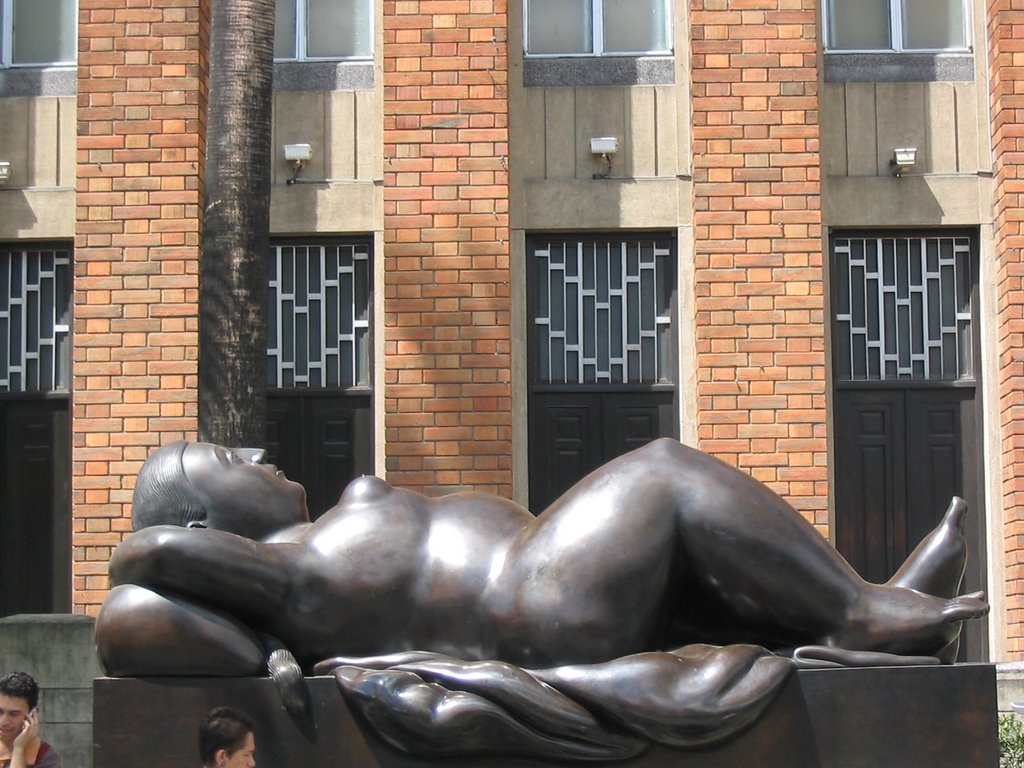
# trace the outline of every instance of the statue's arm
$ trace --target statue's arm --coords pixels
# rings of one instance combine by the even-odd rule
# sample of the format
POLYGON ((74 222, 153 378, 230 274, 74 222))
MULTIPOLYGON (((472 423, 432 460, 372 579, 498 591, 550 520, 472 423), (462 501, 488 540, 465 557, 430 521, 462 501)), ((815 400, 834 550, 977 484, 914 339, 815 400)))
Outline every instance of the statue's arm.
POLYGON ((159 526, 141 530, 126 539, 115 551, 110 563, 110 585, 134 584, 196 600, 247 617, 274 616, 285 606, 290 589, 288 561, 294 558, 298 544, 263 544, 234 534, 213 530, 200 530, 166 526, 159 526))

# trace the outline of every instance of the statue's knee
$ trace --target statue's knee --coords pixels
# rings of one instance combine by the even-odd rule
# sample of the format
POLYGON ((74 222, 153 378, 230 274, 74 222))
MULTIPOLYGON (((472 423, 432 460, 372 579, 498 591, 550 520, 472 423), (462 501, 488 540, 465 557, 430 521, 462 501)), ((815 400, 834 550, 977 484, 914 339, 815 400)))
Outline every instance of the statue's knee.
POLYGON ((262 644, 248 627, 227 614, 187 600, 165 595, 136 585, 123 585, 114 588, 105 601, 96 622, 96 644, 101 663, 109 676, 175 675, 202 675, 241 676, 262 674, 265 667, 265 653, 262 644))

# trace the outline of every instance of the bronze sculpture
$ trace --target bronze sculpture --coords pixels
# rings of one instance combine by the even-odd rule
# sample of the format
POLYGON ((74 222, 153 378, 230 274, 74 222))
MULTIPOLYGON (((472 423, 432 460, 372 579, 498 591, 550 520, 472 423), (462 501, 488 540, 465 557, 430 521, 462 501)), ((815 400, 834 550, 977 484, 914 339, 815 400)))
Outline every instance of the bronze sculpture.
POLYGON ((670 440, 659 440, 619 458, 588 476, 537 517, 512 502, 486 494, 463 493, 432 500, 367 476, 351 483, 333 509, 309 523, 302 489, 275 470, 219 446, 181 442, 157 450, 140 473, 132 515, 139 530, 123 542, 110 562, 112 589, 97 621, 97 645, 109 675, 257 675, 266 672, 267 636, 279 639, 305 670, 333 671, 345 695, 391 743, 430 755, 495 751, 563 758, 625 757, 652 740, 680 747, 705 745, 731 736, 757 717, 788 677, 795 664, 936 663, 954 659, 961 622, 987 613, 983 594, 958 595, 965 557, 958 528, 966 507, 955 499, 942 523, 887 585, 867 584, 801 516, 769 489, 722 461, 670 440))

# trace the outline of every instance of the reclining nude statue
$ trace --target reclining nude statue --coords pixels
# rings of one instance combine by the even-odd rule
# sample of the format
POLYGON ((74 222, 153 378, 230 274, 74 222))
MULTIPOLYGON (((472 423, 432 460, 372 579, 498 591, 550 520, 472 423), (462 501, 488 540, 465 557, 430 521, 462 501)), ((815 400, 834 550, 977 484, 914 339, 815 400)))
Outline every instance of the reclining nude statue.
POLYGON ((797 666, 948 663, 955 659, 961 622, 987 614, 984 593, 959 594, 966 554, 960 529, 967 505, 955 497, 943 519, 887 584, 866 583, 803 517, 771 490, 728 464, 670 439, 660 439, 610 462, 586 477, 536 517, 510 500, 471 491, 432 499, 365 476, 350 483, 332 509, 310 523, 303 488, 244 452, 199 442, 176 442, 155 450, 140 472, 133 502, 133 533, 117 548, 110 562, 111 591, 97 619, 96 638, 101 660, 109 676, 253 676, 275 671, 268 658, 286 649, 305 673, 333 674, 346 700, 389 744, 425 756, 503 754, 556 759, 619 759, 636 755, 653 742, 677 748, 706 747, 730 738, 757 720, 797 666))

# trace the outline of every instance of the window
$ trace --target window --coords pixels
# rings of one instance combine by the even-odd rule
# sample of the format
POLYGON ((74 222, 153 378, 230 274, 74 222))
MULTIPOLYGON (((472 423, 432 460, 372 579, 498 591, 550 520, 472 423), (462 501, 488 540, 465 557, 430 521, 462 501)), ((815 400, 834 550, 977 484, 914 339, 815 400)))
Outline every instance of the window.
POLYGON ((70 251, 66 248, 32 249, 0 248, 0 392, 17 393, 67 392, 70 384, 70 356, 69 345, 71 294, 70 251))
POLYGON ((970 51, 969 34, 969 6, 966 0, 829 0, 825 8, 827 16, 827 50, 845 52, 894 51, 970 51))
POLYGON ((369 246, 360 244, 273 245, 270 269, 268 335, 268 387, 275 388, 367 388, 370 384, 370 269, 369 246))
POLYGON ((0 0, 0 17, 3 23, 0 33, 0 66, 39 66, 72 64, 76 61, 77 38, 77 0, 0 0))
POLYGON ((671 54, 671 3, 667 0, 527 0, 525 4, 525 49, 528 56, 671 54))
POLYGON ((276 0, 275 60, 367 59, 372 57, 372 19, 373 3, 369 0, 276 0))
POLYGON ((532 245, 536 282, 536 382, 547 384, 664 384, 673 381, 671 308, 674 274, 671 243, 663 238, 637 237, 619 239, 535 240, 532 245))
POLYGON ((836 376, 842 381, 898 380, 962 380, 973 379, 971 239, 966 236, 935 236, 835 237, 833 244, 835 262, 836 376))

